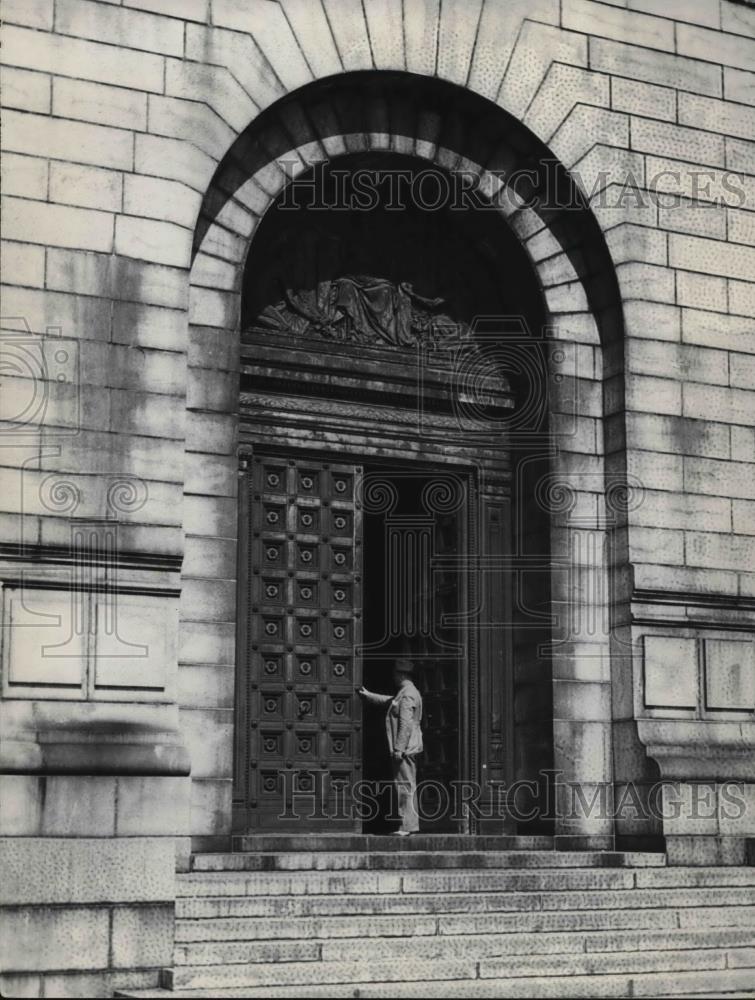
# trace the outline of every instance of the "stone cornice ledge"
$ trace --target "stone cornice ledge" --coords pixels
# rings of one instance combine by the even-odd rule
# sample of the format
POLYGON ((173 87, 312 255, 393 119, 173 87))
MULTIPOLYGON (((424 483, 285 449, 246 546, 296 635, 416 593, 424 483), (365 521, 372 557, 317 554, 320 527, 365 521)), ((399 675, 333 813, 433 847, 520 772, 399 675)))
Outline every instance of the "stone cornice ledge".
POLYGON ((184 776, 190 774, 190 757, 178 727, 177 708, 173 705, 122 705, 63 702, 6 702, 2 703, 3 738, 0 742, 0 773, 112 775, 184 776))
POLYGON ((19 774, 137 775, 144 776, 185 776, 191 772, 187 748, 179 743, 162 742, 148 744, 144 743, 70 742, 37 742, 10 739, 0 743, 0 773, 19 774))
POLYGON ((637 723, 639 738, 646 748, 649 757, 656 761, 664 778, 695 780, 755 780, 755 723, 748 721, 673 720, 667 719, 638 719, 637 723))

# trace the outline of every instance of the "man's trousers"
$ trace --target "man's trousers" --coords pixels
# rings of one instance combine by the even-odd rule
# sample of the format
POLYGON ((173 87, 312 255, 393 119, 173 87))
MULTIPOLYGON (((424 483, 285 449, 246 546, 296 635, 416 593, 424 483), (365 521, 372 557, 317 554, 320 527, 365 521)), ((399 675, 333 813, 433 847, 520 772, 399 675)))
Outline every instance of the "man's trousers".
POLYGON ((416 761, 413 756, 404 756, 403 758, 392 758, 393 770, 393 775, 397 791, 397 804, 401 822, 400 830, 407 832, 414 833, 419 831, 419 820, 417 808, 417 774, 416 761))

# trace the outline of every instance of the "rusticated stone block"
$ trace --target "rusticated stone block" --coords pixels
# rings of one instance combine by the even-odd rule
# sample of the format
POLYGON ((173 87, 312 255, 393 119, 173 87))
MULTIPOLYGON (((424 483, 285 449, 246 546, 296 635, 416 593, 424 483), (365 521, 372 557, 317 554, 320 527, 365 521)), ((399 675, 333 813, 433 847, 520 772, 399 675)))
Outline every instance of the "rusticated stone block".
POLYGON ((8 996, 37 998, 41 996, 78 998, 83 997, 108 1000, 122 990, 155 990, 158 984, 158 970, 143 971, 130 969, 126 971, 116 972, 105 970, 93 972, 64 972, 21 974, 3 976, 0 981, 8 996))
POLYGON ((236 542, 232 539, 218 539, 207 537, 196 537, 188 536, 186 542, 184 560, 184 573, 186 577, 205 578, 236 578, 236 542))
POLYGON ((45 265, 44 260, 45 248, 7 241, 2 241, 3 263, 3 281, 10 285, 21 285, 42 288, 45 282, 45 265))
POLYGON ((720 96, 722 90, 720 69, 704 59, 691 59, 634 45, 599 37, 590 37, 589 42, 591 68, 604 72, 696 93, 720 96))
POLYGON ((724 96, 729 100, 751 105, 755 104, 755 73, 724 67, 724 96))
POLYGON ((232 709, 234 705, 234 668, 219 664, 204 664, 180 664, 178 673, 179 705, 196 708, 214 708, 232 709))
MULTIPOLYGON (((658 224, 665 230, 718 239, 725 239, 726 231, 726 210, 724 205, 702 197, 703 192, 698 200, 687 198, 665 197, 663 193, 664 181, 661 175, 662 164, 668 161, 650 157, 649 176, 657 178, 659 183, 658 224)), ((691 189, 693 183, 689 174, 683 186, 685 190, 691 189)), ((712 181, 709 188, 712 198, 716 197, 712 181)), ((690 277, 705 279, 699 272, 690 277)), ((687 273, 678 270, 677 275, 687 273)), ((668 188, 673 183, 669 181, 668 188)))
POLYGON ((0 857, 5 875, 0 890, 0 900, 3 904, 18 905, 107 902, 112 901, 167 901, 174 897, 174 846, 171 838, 136 837, 124 839, 60 838, 0 838, 0 857))
POLYGON ((725 101, 693 94, 681 93, 679 97, 679 122, 684 125, 688 125, 727 135, 748 139, 755 133, 755 109, 725 101))
POLYGON ((731 502, 726 498, 684 493, 680 494, 660 491, 646 491, 642 504, 632 512, 633 524, 672 530, 682 525, 686 528, 724 532, 729 532, 731 525, 731 502))
POLYGON ((217 162, 197 147, 175 138, 138 133, 135 137, 135 147, 134 158, 136 171, 143 174, 180 180, 197 191, 203 194, 217 166, 217 162))
POLYGON ((16 239, 48 245, 106 252, 112 250, 112 215, 106 212, 49 203, 24 201, 9 196, 4 213, 4 236, 9 239, 16 239))
POLYGON ((4 145, 11 151, 62 160, 69 160, 74 148, 78 162, 117 169, 130 169, 133 161, 133 137, 128 131, 111 127, 12 111, 6 111, 4 117, 4 145))
POLYGON ((587 51, 587 39, 581 34, 562 30, 554 26, 525 20, 523 24, 510 58, 497 100, 504 107, 513 114, 522 117, 553 61, 586 68, 588 64, 587 51))
MULTIPOLYGON (((162 308, 158 305, 146 305, 139 302, 116 302, 113 309, 112 324, 112 334, 113 342, 130 346, 160 349, 179 352, 184 350, 186 343, 186 313, 179 309, 162 308)), ((146 298, 151 292, 139 285, 139 279, 136 278, 139 294, 146 298)), ((160 281, 157 276, 146 275, 147 283, 160 281)), ((166 288, 164 293, 155 290, 154 296, 158 297, 164 294, 166 298, 171 297, 166 288)), ((180 368, 184 367, 184 357, 177 359, 180 368)))
POLYGON ((682 312, 682 328, 684 341, 726 350, 746 352, 751 351, 753 346, 753 334, 751 320, 746 316, 729 315, 685 308, 682 312))
POLYGON ((682 55, 702 59, 710 58, 711 52, 715 52, 717 60, 725 65, 749 70, 755 61, 755 40, 737 35, 713 31, 707 28, 690 24, 679 24, 677 28, 677 51, 682 55))
POLYGON ((563 7, 562 19, 564 27, 577 31, 666 51, 673 51, 674 26, 669 20, 657 18, 643 13, 597 3, 587 0, 572 0, 563 7))
POLYGON ((694 163, 715 166, 724 166, 724 145, 722 137, 700 129, 690 128, 664 122, 659 122, 637 117, 632 120, 631 140, 633 149, 663 157, 669 157, 694 163))
POLYGON ((724 278, 711 276, 685 271, 676 271, 676 300, 679 305, 713 311, 728 312, 727 283, 724 278))
POLYGON ((237 491, 237 462, 235 458, 189 452, 189 459, 187 463, 185 486, 187 492, 200 495, 226 497, 235 496, 237 491))
POLYGON ((4 33, 5 64, 71 77, 142 90, 162 92, 164 72, 162 56, 88 40, 18 27, 8 26, 4 33))
POLYGON ((623 298, 627 300, 637 299, 641 300, 673 303, 675 299, 675 287, 674 272, 669 268, 645 263, 633 262, 617 265, 617 273, 623 298))
POLYGON ((183 663, 208 663, 232 665, 235 659, 236 637, 234 624, 221 622, 210 623, 202 621, 194 622, 188 620, 181 623, 180 637, 179 660, 183 663))
POLYGON ((173 957, 174 907, 172 903, 160 906, 146 905, 118 906, 112 910, 112 968, 158 968, 170 965, 173 957))
POLYGON ((183 54, 183 24, 175 18, 167 18, 144 12, 106 5, 93 5, 83 0, 61 0, 56 9, 56 31, 62 34, 95 39, 117 40, 118 44, 132 48, 179 56, 183 54))
POLYGON ((614 110, 628 112, 646 117, 671 121, 676 121, 676 96, 673 89, 619 77, 611 79, 611 106, 614 110))
POLYGON ((654 562, 671 565, 684 563, 684 534, 682 530, 672 530, 668 528, 658 528, 641 527, 633 525, 629 533, 629 556, 630 560, 643 563, 654 562))
POLYGON ((698 594, 706 594, 713 592, 730 595, 737 595, 739 587, 738 575, 734 572, 683 566, 664 566, 648 564, 639 564, 633 568, 637 588, 650 589, 684 590, 698 594))
POLYGON ((4 973, 75 969, 86 970, 107 968, 109 955, 109 913, 107 908, 1 907, 0 912, 0 965, 4 973))
POLYGON ((116 779, 118 801, 115 831, 117 836, 180 836, 188 830, 190 783, 187 778, 179 777, 134 776, 121 776, 116 779))
POLYGON ((681 235, 671 234, 669 238, 669 261, 671 266, 711 274, 718 274, 726 277, 750 280, 755 270, 755 247, 721 243, 721 241, 681 235))
POLYGON ((181 708, 181 723, 192 760, 192 776, 196 778, 218 777, 229 778, 232 772, 233 717, 232 711, 222 709, 210 710, 206 709, 181 708))
POLYGON ((219 836, 226 836, 230 835, 232 789, 230 780, 218 778, 192 780, 191 795, 191 838, 219 836))
MULTIPOLYGON (((253 38, 257 47, 264 55, 287 90, 293 90, 311 81, 311 72, 283 11, 277 4, 273 9, 262 0, 251 0, 242 4, 235 0, 219 0, 213 8, 213 23, 226 28, 247 33, 253 38)), ((335 20, 350 21, 340 12, 335 15, 335 20)))
POLYGON ((612 147, 629 148, 629 115, 602 108, 577 105, 552 138, 550 145, 553 151, 568 168, 574 165, 597 143, 612 147))
POLYGON ((285 89, 278 78, 269 72, 269 63, 250 35, 246 33, 192 24, 186 26, 186 55, 191 59, 227 67, 251 97, 258 107, 263 108, 284 94, 285 89))
POLYGON ((47 31, 52 29, 54 21, 54 15, 53 0, 8 0, 3 6, 3 21, 10 24, 25 25, 47 31))
POLYGON ((144 92, 116 88, 105 84, 97 84, 86 81, 56 78, 53 90, 53 114, 59 117, 78 120, 128 129, 145 131, 147 126, 147 98, 144 92))
POLYGON ((671 415, 680 415, 682 411, 682 388, 680 383, 670 378, 664 378, 639 375, 632 373, 626 375, 626 401, 629 409, 671 415))
POLYGON ((160 264, 175 266, 186 266, 189 258, 191 236, 189 231, 171 223, 127 216, 119 216, 116 221, 115 244, 116 253, 160 264))
MULTIPOLYGON (((295 37, 308 63, 317 77, 332 75, 341 71, 341 64, 333 37, 324 8, 319 5, 314 5, 304 0, 283 0, 282 5, 295 37)), ((410 11, 406 13, 408 19, 410 11)))
POLYGON ((740 389, 723 386, 696 384, 685 386, 684 397, 683 416, 698 419, 709 418, 719 422, 746 425, 751 418, 755 405, 755 393, 748 389, 740 389))
POLYGON ((695 420, 649 413, 629 413, 627 417, 627 440, 632 447, 645 450, 726 459, 730 454, 730 435, 728 425, 715 423, 709 420, 695 420))
POLYGON ((636 301, 627 303, 625 309, 625 322, 628 336, 649 339, 675 341, 681 338, 680 326, 681 322, 679 308, 669 304, 661 303, 636 301))
POLYGON ((123 0, 123 7, 131 8, 191 21, 206 22, 209 17, 209 8, 210 0, 123 0))
POLYGON ((0 817, 0 834, 6 836, 111 837, 115 830, 115 779, 107 776, 69 775, 7 775, 0 775, 0 797, 4 805, 0 817))
MULTIPOLYGON (((45 199, 47 193, 48 179, 48 162, 34 157, 12 153, 4 151, 0 165, 0 177, 4 195, 14 195, 41 200, 45 199)), ((3 237, 9 238, 8 234, 4 232, 3 237)))
POLYGON ((667 835, 665 839, 668 864, 674 866, 738 866, 746 863, 746 840, 741 837, 733 837, 697 835, 667 835))
POLYGON ((51 107, 51 77, 42 74, 5 66, 0 72, 0 79, 2 86, 2 99, 3 107, 49 115, 51 107))
POLYGON ((685 478, 687 482, 687 488, 695 492, 707 493, 718 496, 724 495, 736 498, 751 499, 752 469, 745 465, 730 462, 726 463, 707 458, 685 457, 684 462, 685 478))

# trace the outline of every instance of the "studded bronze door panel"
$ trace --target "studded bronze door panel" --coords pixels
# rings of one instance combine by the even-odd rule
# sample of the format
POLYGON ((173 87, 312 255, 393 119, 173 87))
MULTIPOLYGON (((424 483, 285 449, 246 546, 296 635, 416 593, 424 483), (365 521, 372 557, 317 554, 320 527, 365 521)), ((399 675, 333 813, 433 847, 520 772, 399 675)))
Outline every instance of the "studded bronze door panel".
POLYGON ((249 510, 242 553, 247 562, 248 587, 241 590, 243 606, 239 610, 245 633, 241 644, 246 690, 240 692, 247 708, 237 716, 237 761, 244 760, 244 774, 237 773, 237 828, 265 830, 349 830, 359 828, 350 808, 350 790, 361 777, 361 707, 354 688, 361 683, 361 667, 354 654, 361 640, 361 513, 355 501, 361 467, 257 454, 243 473, 242 501, 249 510))

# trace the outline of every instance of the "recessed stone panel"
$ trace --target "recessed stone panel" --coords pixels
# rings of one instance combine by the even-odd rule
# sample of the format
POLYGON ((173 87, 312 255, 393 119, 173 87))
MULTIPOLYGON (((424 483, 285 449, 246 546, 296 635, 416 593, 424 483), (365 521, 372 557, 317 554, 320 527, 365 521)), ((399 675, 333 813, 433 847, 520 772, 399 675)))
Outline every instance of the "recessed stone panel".
POLYGON ((644 636, 644 704, 646 708, 695 709, 698 703, 698 680, 697 643, 695 639, 670 636, 644 636))
POLYGON ((143 695, 164 699, 168 681, 169 667, 175 662, 176 606, 162 598, 119 594, 110 601, 98 600, 95 610, 96 636, 93 671, 96 697, 114 697, 116 692, 138 692, 143 695))
POLYGON ((705 689, 706 707, 711 710, 755 711, 755 642, 744 640, 716 639, 705 639, 705 689))
POLYGON ((32 693, 46 697, 81 697, 86 658, 86 632, 83 626, 82 604, 86 598, 72 592, 44 590, 24 587, 7 591, 5 621, 9 623, 4 638, 4 689, 7 696, 27 696, 32 693))

